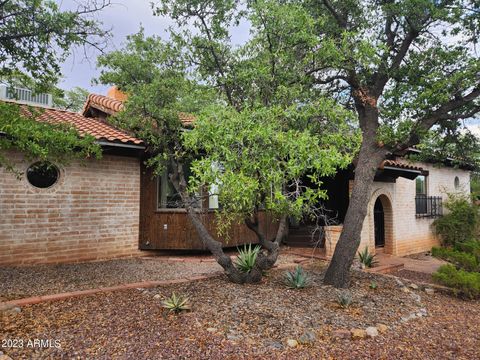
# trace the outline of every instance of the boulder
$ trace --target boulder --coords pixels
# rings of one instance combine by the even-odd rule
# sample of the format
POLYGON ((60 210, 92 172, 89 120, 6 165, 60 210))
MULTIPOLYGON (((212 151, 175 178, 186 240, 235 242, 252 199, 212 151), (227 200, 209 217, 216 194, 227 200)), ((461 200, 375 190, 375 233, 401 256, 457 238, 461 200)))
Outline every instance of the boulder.
POLYGON ((311 331, 308 331, 302 335, 298 340, 299 343, 304 345, 313 344, 316 340, 316 335, 315 333, 311 331))
POLYGON ((366 335, 366 330, 362 329, 351 329, 351 333, 352 339, 362 339, 366 338, 367 334, 366 335))
POLYGON ((429 295, 431 295, 435 293, 435 290, 432 288, 425 288, 424 292, 425 290, 425 294, 426 293, 429 295))
POLYGON ((367 336, 372 338, 378 336, 378 329, 375 327, 368 327, 365 331, 367 336))
POLYGON ((298 341, 294 339, 288 339, 287 342, 287 346, 293 348, 298 346, 298 341))
POLYGON ((376 327, 379 333, 386 333, 388 330, 388 326, 384 324, 380 323, 378 323, 377 325, 376 323, 376 327))
POLYGON ((409 286, 410 288, 414 290, 418 290, 419 289, 418 285, 417 285, 413 283, 412 282, 409 286))

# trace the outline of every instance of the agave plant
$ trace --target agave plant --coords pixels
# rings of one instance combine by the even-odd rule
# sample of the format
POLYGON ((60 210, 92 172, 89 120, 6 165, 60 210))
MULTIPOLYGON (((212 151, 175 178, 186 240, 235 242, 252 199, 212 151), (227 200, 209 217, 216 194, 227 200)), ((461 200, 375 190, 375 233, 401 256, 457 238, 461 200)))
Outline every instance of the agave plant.
POLYGON ((364 267, 369 268, 373 267, 377 262, 375 258, 376 255, 374 254, 369 253, 368 247, 366 246, 364 250, 362 252, 358 252, 358 255, 360 263, 363 264, 364 267))
POLYGON ((297 266, 294 271, 286 271, 284 275, 284 281, 287 286, 293 289, 298 289, 307 287, 310 283, 310 278, 308 274, 299 266, 297 266))
POLYGON ((246 273, 250 272, 253 268, 257 257, 260 251, 261 247, 258 245, 252 248, 252 244, 247 244, 249 245, 244 245, 243 249, 238 249, 239 252, 237 256, 235 264, 237 268, 241 271, 246 273))
POLYGON ((171 312, 178 313, 183 311, 190 310, 190 307, 189 300, 187 297, 180 295, 178 296, 173 292, 171 296, 165 300, 163 302, 163 307, 167 309, 171 312))
POLYGON ((343 308, 347 308, 352 304, 353 300, 353 298, 350 292, 346 291, 342 292, 340 292, 337 297, 337 303, 343 308))

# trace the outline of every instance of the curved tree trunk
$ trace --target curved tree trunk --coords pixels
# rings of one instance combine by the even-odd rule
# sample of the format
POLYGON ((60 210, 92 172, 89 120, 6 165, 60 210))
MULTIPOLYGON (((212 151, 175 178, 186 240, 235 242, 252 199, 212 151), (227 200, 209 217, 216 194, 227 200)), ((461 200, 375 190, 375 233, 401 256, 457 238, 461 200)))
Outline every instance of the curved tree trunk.
POLYGON ((381 162, 385 157, 387 153, 386 149, 378 145, 376 139, 376 131, 378 127, 378 115, 375 108, 369 112, 360 114, 360 123, 362 127, 363 136, 362 143, 355 168, 354 182, 352 192, 341 235, 337 244, 331 261, 324 278, 324 283, 339 288, 347 287, 349 285, 350 269, 361 240, 361 232, 366 215, 376 171, 381 162))
POLYGON ((216 240, 212 237, 199 216, 198 209, 194 208, 195 200, 188 195, 187 186, 184 175, 182 163, 172 161, 173 172, 170 176, 170 180, 181 197, 186 209, 188 216, 195 228, 202 242, 210 251, 219 265, 224 269, 225 273, 230 281, 240 284, 247 283, 257 283, 261 281, 264 271, 270 269, 275 263, 278 257, 279 249, 279 245, 286 231, 286 217, 283 217, 280 222, 276 237, 274 241, 268 241, 260 231, 258 227, 258 218, 256 221, 256 233, 261 246, 267 250, 267 256, 260 252, 257 257, 256 261, 252 270, 248 273, 242 272, 235 266, 230 257, 224 253, 222 243, 216 240))

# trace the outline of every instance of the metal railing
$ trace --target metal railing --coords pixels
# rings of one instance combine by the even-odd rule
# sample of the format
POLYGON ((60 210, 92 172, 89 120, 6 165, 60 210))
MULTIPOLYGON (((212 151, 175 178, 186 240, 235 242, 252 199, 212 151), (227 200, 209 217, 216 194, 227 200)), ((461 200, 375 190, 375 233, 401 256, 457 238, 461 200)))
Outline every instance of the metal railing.
POLYGON ((443 215, 442 196, 434 196, 418 195, 415 197, 416 213, 416 217, 428 217, 433 218, 438 217, 443 215))

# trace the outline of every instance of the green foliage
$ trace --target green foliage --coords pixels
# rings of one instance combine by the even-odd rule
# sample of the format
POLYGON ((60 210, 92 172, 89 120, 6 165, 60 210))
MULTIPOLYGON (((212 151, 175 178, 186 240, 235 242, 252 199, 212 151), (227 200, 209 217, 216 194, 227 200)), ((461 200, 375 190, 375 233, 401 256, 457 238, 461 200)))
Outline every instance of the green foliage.
POLYGON ((0 5, 1 22, 0 29, 0 76, 2 80, 14 78, 26 81, 31 80, 43 89, 56 83, 60 74, 60 64, 70 52, 72 46, 92 46, 96 48, 101 48, 105 45, 108 38, 108 32, 101 29, 101 25, 95 17, 95 13, 108 5, 97 0, 79 2, 78 11, 63 11, 55 1, 45 0, 13 0, 11 1, 2 1, 0 5))
POLYGON ((41 115, 42 110, 38 110, 26 107, 24 112, 21 111, 21 107, 15 104, 4 103, 0 103, 0 166, 4 166, 8 170, 16 172, 14 165, 9 159, 7 151, 12 150, 18 150, 22 152, 26 160, 32 161, 37 160, 43 161, 48 160, 55 162, 65 163, 69 161, 73 158, 83 159, 91 157, 99 158, 101 155, 101 150, 99 145, 95 144, 95 139, 91 136, 80 137, 77 131, 70 126, 64 125, 54 125, 37 121, 36 118, 41 115))
POLYGON ((480 265, 476 256, 467 252, 459 251, 447 248, 432 247, 432 254, 433 256, 450 262, 454 264, 458 267, 467 271, 480 271, 480 265))
POLYGON ((242 249, 238 249, 238 254, 235 263, 236 267, 242 272, 248 273, 254 268, 255 262, 260 251, 261 247, 258 245, 252 248, 252 244, 245 244, 242 249))
POLYGON ((337 302, 341 307, 346 309, 346 308, 350 307, 353 302, 353 298, 352 294, 348 291, 341 291, 337 296, 337 302))
POLYGON ((435 232, 439 235, 443 244, 449 246, 453 246, 458 243, 467 241, 475 238, 478 225, 479 214, 478 213, 478 207, 472 203, 470 199, 464 195, 454 194, 448 194, 448 200, 444 203, 448 213, 441 217, 435 220, 434 225, 435 232))
POLYGON ((369 286, 371 288, 369 289, 376 290, 378 288, 378 284, 374 281, 372 281, 369 286))
POLYGON ((433 279, 441 284, 454 289, 458 295, 472 299, 480 297, 480 273, 476 272, 469 272, 459 269, 461 270, 456 269, 454 265, 442 265, 436 273, 433 274, 433 279))
POLYGON ((58 90, 54 93, 53 98, 53 105, 57 108, 74 112, 78 112, 82 110, 86 100, 89 94, 88 90, 80 87, 75 87, 66 91, 58 90))
POLYGON ((478 263, 480 264, 480 240, 474 239, 471 240, 463 242, 460 242, 456 243, 454 247, 456 251, 461 251, 466 253, 471 254, 476 257, 478 263))
POLYGON ((296 289, 304 288, 310 285, 310 280, 309 276, 300 266, 296 266, 295 270, 293 271, 286 271, 284 275, 284 281, 285 283, 289 288, 296 289))
POLYGON ((174 291, 171 296, 165 300, 163 302, 163 307, 169 310, 169 312, 178 313, 189 310, 191 309, 188 297, 181 295, 177 296, 174 291))
POLYGON ((231 108, 220 106, 208 107, 198 119, 193 130, 183 134, 184 146, 193 152, 197 158, 192 164, 191 192, 198 192, 210 184, 216 184, 221 210, 217 212, 219 230, 225 232, 233 222, 239 222, 263 208, 277 216, 288 215, 297 218, 308 216, 313 206, 326 197, 326 193, 321 187, 321 177, 335 174, 338 168, 345 168, 352 159, 351 154, 344 151, 349 145, 343 133, 326 131, 322 134, 316 134, 309 129, 295 130, 288 124, 299 120, 306 121, 315 117, 314 104, 310 106, 293 106, 285 109, 279 106, 273 106, 250 110, 235 111, 231 108), (312 186, 304 186, 301 180, 307 176, 312 186))
POLYGON ((369 253, 368 246, 366 246, 364 250, 360 252, 358 252, 358 255, 360 263, 364 265, 366 268, 370 268, 378 262, 376 261, 375 256, 377 255, 369 253))

